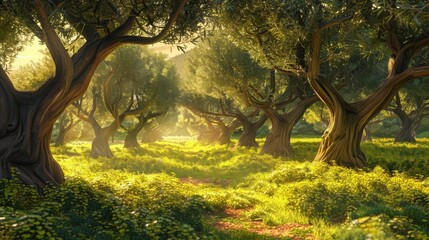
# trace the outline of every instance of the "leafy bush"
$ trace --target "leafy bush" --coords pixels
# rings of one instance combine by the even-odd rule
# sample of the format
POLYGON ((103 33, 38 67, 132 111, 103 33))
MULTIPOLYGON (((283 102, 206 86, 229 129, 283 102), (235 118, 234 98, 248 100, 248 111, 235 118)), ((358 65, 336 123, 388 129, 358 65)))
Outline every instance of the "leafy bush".
POLYGON ((48 187, 45 191, 43 197, 39 197, 31 187, 21 184, 15 180, 1 180, 1 201, 10 207, 0 207, 0 239, 168 239, 172 238, 179 239, 198 239, 202 237, 197 231, 202 231, 202 215, 207 211, 207 205, 199 196, 188 196, 183 194, 178 185, 165 187, 156 180, 166 180, 161 178, 159 179, 153 178, 144 189, 151 189, 140 197, 148 199, 140 204, 136 203, 138 199, 130 195, 130 199, 120 199, 127 196, 117 196, 98 190, 91 184, 81 179, 76 178, 68 179, 65 184, 57 187, 48 187), (27 205, 23 206, 19 201, 23 199, 21 192, 16 189, 26 192, 35 193, 35 197, 26 201, 27 205))

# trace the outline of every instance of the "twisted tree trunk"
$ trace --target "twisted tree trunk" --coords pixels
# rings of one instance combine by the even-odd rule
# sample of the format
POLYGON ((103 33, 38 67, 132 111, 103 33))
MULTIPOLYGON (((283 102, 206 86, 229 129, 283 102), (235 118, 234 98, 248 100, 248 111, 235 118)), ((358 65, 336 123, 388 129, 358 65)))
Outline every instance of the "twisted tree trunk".
POLYGON ((12 177, 11 168, 17 169, 19 178, 25 183, 35 186, 41 191, 47 183, 60 184, 64 181, 64 175, 59 165, 53 158, 49 147, 51 136, 55 121, 68 106, 84 94, 99 63, 116 48, 127 43, 133 43, 147 45, 161 41, 173 26, 179 14, 183 9, 187 1, 183 0, 170 15, 163 29, 156 35, 148 37, 126 36, 135 22, 136 17, 132 14, 120 25, 106 36, 102 38, 98 32, 90 27, 86 27, 78 21, 73 21, 71 16, 65 16, 72 26, 86 38, 87 42, 71 58, 51 23, 41 0, 35 0, 33 6, 36 12, 34 22, 38 29, 35 33, 37 37, 45 43, 51 55, 55 65, 55 75, 50 78, 38 89, 34 92, 20 92, 16 90, 3 68, 0 65, 0 108, 3 112, 0 116, 0 155, 1 161, 0 179, 12 177))
POLYGON ((79 120, 75 122, 74 123, 72 115, 70 114, 63 113, 62 117, 60 118, 58 135, 55 141, 54 146, 65 146, 65 137, 67 134, 72 128, 73 127, 81 121, 79 120), (69 119, 67 124, 67 122, 67 115, 69 115, 69 119))
POLYGON ((110 148, 109 142, 109 138, 115 133, 118 127, 107 127, 103 128, 98 129, 100 130, 95 131, 95 137, 92 142, 91 147, 90 157, 96 158, 101 156, 102 157, 112 158, 113 154, 110 148))
POLYGON ((407 68, 412 56, 418 49, 423 47, 429 43, 429 37, 413 43, 401 45, 397 35, 393 30, 389 31, 387 42, 392 53, 388 66, 389 73, 387 77, 379 87, 371 94, 363 100, 350 104, 346 102, 339 92, 335 89, 319 75, 320 69, 320 59, 321 37, 322 30, 342 22, 337 22, 329 22, 315 30, 312 41, 312 57, 309 67, 308 80, 316 93, 329 109, 330 113, 330 123, 323 136, 315 161, 338 164, 343 166, 363 168, 367 165, 365 156, 360 147, 360 142, 364 127, 379 113, 383 110, 394 97, 398 90, 408 81, 412 79, 429 75, 429 66, 407 68))
POLYGON ((401 124, 402 122, 400 131, 396 134, 394 141, 395 143, 397 142, 401 142, 416 143, 415 132, 415 130, 413 126, 413 121, 410 117, 406 116, 407 117, 403 116, 404 117, 400 117, 401 122, 401 124))
POLYGON ((131 129, 127 131, 127 134, 125 138, 124 144, 124 148, 137 148, 141 147, 137 140, 137 136, 140 131, 147 125, 149 121, 166 113, 166 111, 162 111, 164 112, 150 112, 146 115, 142 114, 137 117, 138 121, 139 121, 134 128, 131 129))
POLYGON ((266 139, 261 151, 261 154, 269 154, 275 156, 280 156, 290 158, 294 156, 294 151, 290 143, 292 131, 293 128, 296 124, 302 117, 308 107, 309 107, 318 100, 318 96, 311 96, 306 99, 299 102, 295 108, 288 112, 283 114, 278 114, 277 111, 271 108, 265 108, 264 110, 270 120, 272 124, 272 128, 266 139))
POLYGON ((220 134, 215 142, 222 145, 229 145, 231 142, 231 136, 235 129, 236 129, 240 126, 240 122, 236 119, 234 119, 230 124, 226 125, 221 121, 219 121, 217 122, 220 129, 220 134))
POLYGON ((137 136, 139 132, 140 132, 144 125, 145 124, 140 124, 140 121, 139 123, 136 127, 132 129, 127 131, 127 134, 124 141, 124 148, 140 148, 140 144, 138 143, 137 136))
POLYGON ((257 122, 253 123, 249 120, 242 122, 243 126, 243 132, 240 137, 237 143, 237 146, 252 147, 258 147, 258 143, 256 141, 256 135, 259 128, 264 124, 267 119, 267 115, 263 115, 257 122))
POLYGON ((2 111, 0 118, 0 151, 1 165, 0 178, 11 178, 11 168, 18 170, 18 176, 24 183, 36 186, 39 190, 45 185, 49 183, 58 184, 63 182, 64 178, 63 173, 59 165, 53 158, 49 147, 52 130, 57 116, 54 114, 50 114, 45 111, 41 110, 45 104, 37 98, 35 99, 29 94, 21 94, 13 96, 10 92, 1 92, 0 99, 0 107, 2 111))

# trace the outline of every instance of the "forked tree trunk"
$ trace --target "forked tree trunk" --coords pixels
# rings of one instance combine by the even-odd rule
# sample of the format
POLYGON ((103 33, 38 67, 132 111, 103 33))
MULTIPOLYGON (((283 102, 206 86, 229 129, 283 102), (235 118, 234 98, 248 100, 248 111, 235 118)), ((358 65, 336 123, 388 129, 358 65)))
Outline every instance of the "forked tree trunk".
POLYGON ((264 110, 266 113, 272 124, 272 128, 266 139, 261 151, 261 154, 269 154, 274 156, 278 156, 290 158, 294 156, 294 151, 290 143, 292 131, 293 128, 296 124, 302 117, 308 107, 309 107, 318 100, 318 96, 312 96, 298 103, 296 107, 287 113, 283 114, 278 114, 273 108, 265 109, 264 110))
POLYGON ((400 131, 399 131, 395 137, 394 142, 401 142, 416 143, 415 132, 414 128, 413 127, 413 122, 411 118, 407 117, 403 118, 400 118, 402 123, 400 131))
POLYGON ((240 137, 237 143, 237 146, 252 147, 258 147, 258 143, 256 141, 256 135, 259 128, 264 124, 267 119, 267 115, 263 115, 257 122, 253 123, 249 120, 246 117, 242 122, 243 128, 243 132, 240 137))
POLYGON ((67 106, 84 94, 99 63, 116 48, 123 44, 134 43, 149 45, 157 42, 163 39, 172 27, 175 21, 187 2, 183 0, 170 15, 164 28, 156 36, 141 38, 137 37, 131 38, 123 38, 130 30, 135 21, 135 17, 128 17, 126 21, 102 39, 92 27, 87 27, 71 19, 70 24, 85 36, 87 41, 71 58, 51 24, 41 1, 34 1, 33 7, 37 15, 38 35, 39 39, 43 40, 51 54, 56 67, 54 76, 48 79, 40 88, 33 92, 20 92, 16 90, 3 68, 0 65, 0 108, 2 112, 0 116, 0 155, 1 161, 0 179, 12 177, 11 168, 17 168, 18 176, 24 183, 35 186, 41 191, 46 184, 61 184, 64 180, 64 175, 59 165, 53 158, 49 146, 54 123, 67 106))
POLYGON ((215 142, 222 145, 229 145, 231 142, 231 136, 235 129, 237 129, 240 125, 240 121, 239 121, 236 119, 234 119, 229 125, 225 125, 222 121, 217 122, 220 129, 220 134, 215 142))
POLYGON ((124 141, 124 148, 140 148, 140 144, 138 143, 137 136, 140 131, 142 128, 139 129, 135 128, 128 131, 124 141))
POLYGON ((54 146, 65 146, 65 138, 67 134, 76 124, 80 122, 80 120, 74 122, 70 114, 70 119, 67 124, 67 121, 66 114, 64 113, 62 117, 60 119, 58 135, 55 141, 54 146))
POLYGON ((139 132, 143 129, 145 125, 147 125, 150 120, 160 116, 166 113, 166 111, 161 111, 163 112, 150 112, 146 114, 146 115, 142 113, 137 117, 138 121, 137 125, 132 129, 128 130, 124 143, 124 148, 139 148, 140 144, 138 143, 137 136, 139 132))
MULTIPOLYGON (((314 90, 330 111, 330 124, 325 132, 315 160, 330 163, 351 167, 366 167, 366 161, 365 156, 360 147, 360 142, 364 126, 379 113, 383 110, 394 97, 398 90, 407 82, 412 79, 429 76, 429 66, 425 66, 412 68, 408 66, 414 53, 429 44, 429 38, 425 38, 417 41, 406 44, 401 43, 396 32, 396 28, 391 26, 388 32, 386 41, 388 46, 392 53, 388 65, 388 76, 377 89, 363 100, 350 104, 346 102, 339 92, 335 89, 320 76, 320 59, 321 37, 322 30, 326 29, 341 23, 341 21, 322 24, 321 28, 316 28, 312 38, 311 60, 308 75, 308 79, 311 85, 314 90)), ((394 21, 389 23, 394 25, 394 21)))

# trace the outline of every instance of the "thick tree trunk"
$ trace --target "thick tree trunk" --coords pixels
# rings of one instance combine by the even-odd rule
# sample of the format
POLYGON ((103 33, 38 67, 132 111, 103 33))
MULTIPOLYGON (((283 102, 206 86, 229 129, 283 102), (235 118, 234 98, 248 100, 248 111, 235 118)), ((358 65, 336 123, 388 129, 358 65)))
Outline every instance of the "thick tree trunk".
POLYGON ((244 128, 243 132, 240 137, 238 141, 237 146, 252 147, 258 147, 258 143, 256 142, 256 138, 257 130, 260 128, 254 125, 250 125, 248 126, 244 126, 244 128))
POLYGON ((109 127, 104 128, 100 130, 102 131, 95 131, 96 136, 95 137, 92 142, 91 149, 90 157, 96 158, 100 156, 109 158, 113 157, 113 154, 110 148, 109 143, 109 138, 113 135, 116 130, 114 129, 109 129, 109 127))
POLYGON ((141 128, 138 131, 135 127, 134 129, 130 130, 127 134, 124 141, 124 148, 140 148, 140 144, 138 143, 137 136, 138 132, 140 132, 141 128))
POLYGON ((334 115, 333 119, 331 119, 330 124, 323 134, 321 143, 317 154, 314 160, 349 167, 357 167, 362 168, 366 166, 366 159, 364 154, 361 150, 360 145, 363 131, 363 127, 359 127, 359 123, 360 117, 356 113, 345 111, 343 113, 339 113, 334 115))
POLYGON ((223 145, 229 145, 231 142, 231 135, 233 131, 234 130, 226 129, 222 129, 222 130, 216 141, 216 143, 223 145))
POLYGON ((229 125, 225 125, 222 121, 217 122, 220 129, 220 133, 216 141, 216 143, 223 145, 229 145, 231 142, 231 136, 235 129, 237 129, 240 125, 241 124, 239 120, 238 119, 234 119, 229 125))
POLYGON ((249 120, 243 115, 242 114, 243 119, 241 120, 240 120, 243 126, 243 132, 240 137, 237 143, 237 146, 252 147, 258 147, 258 144, 255 139, 256 139, 256 135, 259 128, 265 123, 267 119, 266 115, 261 116, 259 120, 254 123, 253 123, 249 120))
POLYGON ((305 113, 306 109, 319 100, 317 96, 312 96, 305 99, 300 102, 291 110, 287 113, 283 114, 278 114, 275 109, 269 108, 264 109, 265 112, 270 120, 272 124, 272 128, 271 132, 267 137, 263 147, 262 146, 261 154, 269 154, 275 156, 280 156, 290 158, 294 156, 294 151, 291 145, 290 141, 293 128, 296 124, 302 117, 305 113))
POLYGON ((264 144, 261 151, 261 154, 269 154, 275 156, 287 157, 289 158, 294 156, 294 151, 292 147, 290 142, 292 130, 294 125, 288 120, 281 117, 273 118, 269 117, 272 123, 272 127, 271 131, 268 135, 264 144))
POLYGON ((54 123, 57 116, 46 114, 39 109, 40 105, 40 101, 34 101, 30 95, 22 94, 22 96, 0 95, 0 109, 2 109, 2 116, 0 116, 0 150, 1 164, 0 179, 5 178, 11 178, 11 168, 17 169, 18 176, 24 183, 36 186, 40 192, 47 183, 59 184, 64 181, 64 175, 59 165, 53 158, 49 147, 54 123))
POLYGON ((413 120, 408 117, 404 118, 400 118, 402 123, 401 129, 400 130, 395 137, 394 142, 401 142, 416 143, 415 132, 414 128, 413 127, 413 120))

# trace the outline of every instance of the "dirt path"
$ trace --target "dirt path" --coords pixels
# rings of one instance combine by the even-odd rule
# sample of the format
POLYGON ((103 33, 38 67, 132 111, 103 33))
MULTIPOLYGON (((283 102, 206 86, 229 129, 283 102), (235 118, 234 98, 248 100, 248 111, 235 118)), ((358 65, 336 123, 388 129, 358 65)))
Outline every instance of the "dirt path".
POLYGON ((314 238, 311 232, 311 225, 306 225, 294 223, 285 224, 277 226, 270 226, 260 221, 252 221, 248 218, 242 215, 247 210, 239 209, 226 209, 224 213, 225 213, 225 217, 223 217, 214 223, 215 227, 222 231, 235 230, 242 230, 254 233, 263 236, 271 237, 276 238, 287 238, 295 240, 313 240, 314 238))
MULTIPOLYGON (((267 237, 297 240, 313 240, 315 239, 311 232, 311 225, 307 225, 294 223, 290 223, 276 226, 270 226, 260 221, 253 221, 244 215, 245 209, 237 209, 227 208, 223 213, 212 215, 212 225, 216 228, 222 231, 229 231, 238 230, 245 231, 267 237)), ((224 187, 229 185, 229 181, 214 182, 210 179, 197 179, 186 177, 179 179, 183 183, 189 183, 195 185, 213 184, 224 187)))

